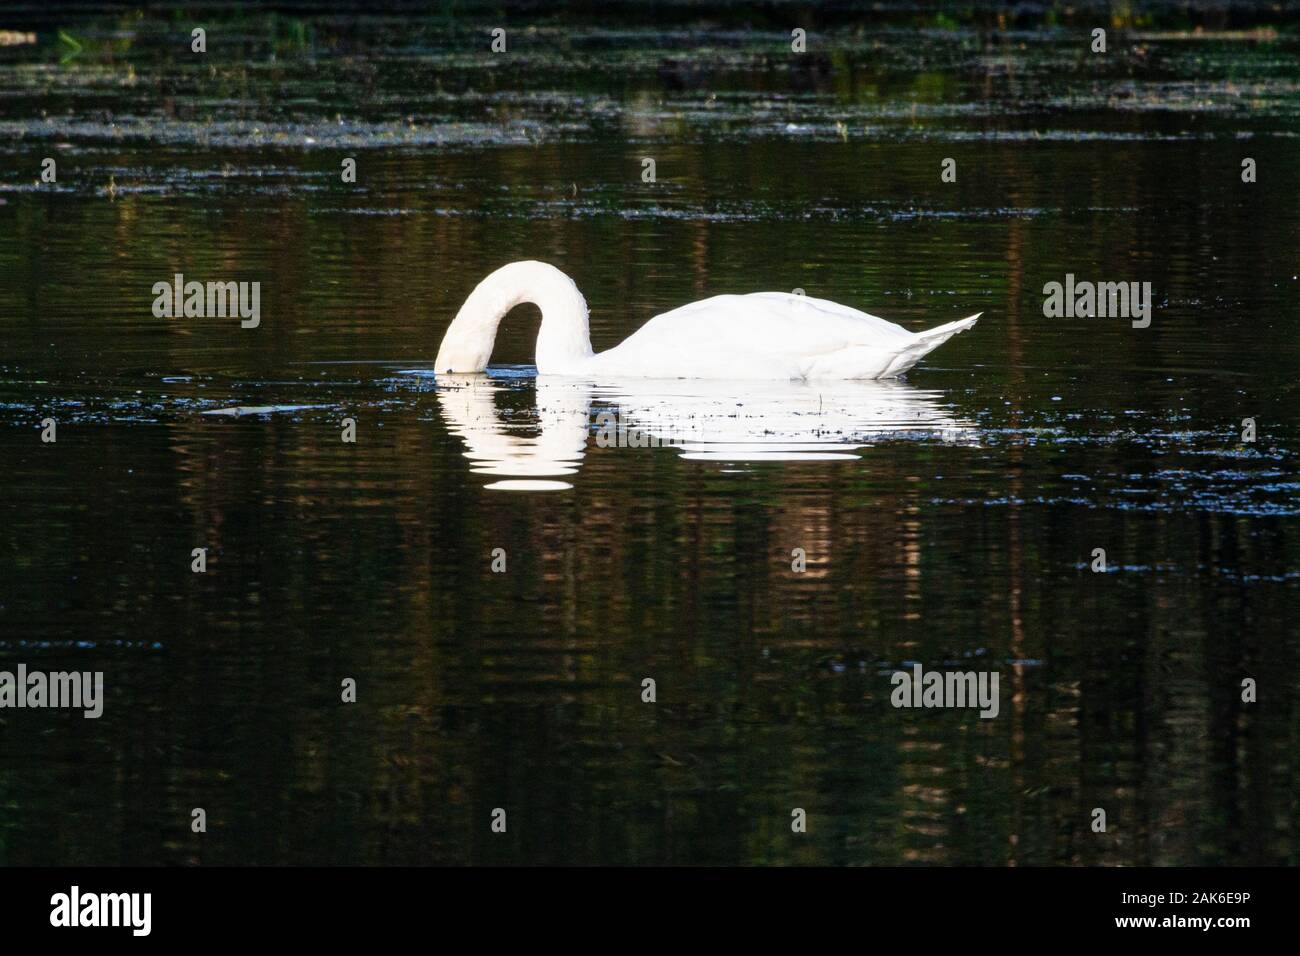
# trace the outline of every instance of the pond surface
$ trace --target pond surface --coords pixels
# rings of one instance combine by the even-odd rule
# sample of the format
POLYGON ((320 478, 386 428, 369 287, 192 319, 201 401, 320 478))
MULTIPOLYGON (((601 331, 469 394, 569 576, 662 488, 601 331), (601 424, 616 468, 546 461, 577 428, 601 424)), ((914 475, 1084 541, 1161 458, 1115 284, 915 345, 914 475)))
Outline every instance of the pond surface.
POLYGON ((507 53, 489 51, 491 20, 260 17, 207 23, 207 53, 191 53, 187 19, 134 15, 35 25, 36 42, 0 47, 0 378, 0 666, 105 672, 105 713, 0 710, 0 863, 1236 864, 1297 862, 1300 539, 1300 257, 1300 43, 1282 34, 1112 33, 1106 56, 1090 54, 1086 29, 984 32, 866 24, 810 33, 808 54, 791 55, 789 31, 509 20, 507 53), (530 367, 539 313, 525 306, 507 318, 487 375, 435 378, 431 364, 446 325, 472 287, 496 266, 528 257, 571 274, 591 304, 594 347, 610 348, 655 314, 714 293, 801 289, 920 329, 983 311, 981 320, 896 383, 551 382, 530 367), (1001 712, 895 709, 891 674, 912 666, 999 672, 1001 712), (1078 280, 1151 282, 1153 320, 1044 317, 1044 284, 1078 280), (261 282, 261 320, 154 317, 154 283, 187 280, 261 282), (601 441, 602 413, 626 424, 627 441, 601 441), (194 807, 207 811, 207 834, 190 832, 194 807), (508 811, 507 833, 490 832, 494 808, 508 811), (807 833, 791 833, 792 809, 807 811, 807 833), (192 549, 207 548, 205 574, 191 572, 192 549))

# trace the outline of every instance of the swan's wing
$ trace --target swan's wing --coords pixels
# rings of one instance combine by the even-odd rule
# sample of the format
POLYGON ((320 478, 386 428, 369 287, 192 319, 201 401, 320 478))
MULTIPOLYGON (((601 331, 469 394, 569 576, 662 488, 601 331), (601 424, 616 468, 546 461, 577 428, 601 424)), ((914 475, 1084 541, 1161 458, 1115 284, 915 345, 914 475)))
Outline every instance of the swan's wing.
POLYGON ((831 301, 810 296, 779 292, 764 292, 738 297, 742 299, 758 301, 775 306, 779 311, 806 326, 810 321, 826 324, 855 341, 864 336, 874 337, 878 336, 901 340, 913 335, 897 324, 854 308, 831 301))
POLYGON ((656 316, 628 339, 675 333, 687 334, 691 337, 712 338, 715 333, 736 345, 748 342, 785 351, 816 352, 851 345, 901 345, 912 340, 913 333, 884 319, 823 299, 787 293, 752 293, 748 295, 717 295, 656 316))
POLYGON ((712 297, 656 316, 620 345, 595 357, 591 370, 646 376, 765 378, 877 378, 900 373, 945 338, 913 333, 887 320, 827 300, 791 294, 772 292, 712 297), (891 368, 896 357, 903 358, 899 368, 891 368))
MULTIPOLYGON (((654 317, 621 344, 594 357, 592 371, 655 376, 763 378, 803 378, 810 359, 855 346, 875 348, 880 355, 889 355, 911 343, 913 335, 895 324, 821 299, 782 293, 759 293, 742 296, 725 295, 703 300, 654 317)), ((857 377, 872 377, 876 373, 867 370, 857 377)))
POLYGON ((913 334, 892 322, 828 300, 782 292, 764 292, 745 295, 727 295, 717 296, 676 309, 653 320, 666 319, 685 324, 706 321, 720 324, 729 329, 771 338, 788 347, 799 347, 800 342, 814 348, 837 345, 899 343, 910 340, 913 334))

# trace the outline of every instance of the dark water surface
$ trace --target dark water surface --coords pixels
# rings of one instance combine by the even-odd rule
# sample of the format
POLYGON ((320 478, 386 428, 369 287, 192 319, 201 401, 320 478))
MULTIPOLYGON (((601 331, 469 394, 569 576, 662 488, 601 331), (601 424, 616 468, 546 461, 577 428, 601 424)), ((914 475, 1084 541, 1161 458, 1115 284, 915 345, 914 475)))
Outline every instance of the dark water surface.
POLYGON ((206 55, 189 53, 189 21, 131 16, 50 24, 34 43, 0 48, 0 666, 105 671, 106 712, 0 710, 0 863, 346 863, 1229 864, 1297 862, 1299 537, 1300 44, 1284 35, 1113 34, 1106 58, 1088 53, 1086 33, 849 28, 811 36, 806 57, 789 54, 789 33, 337 17, 210 21, 206 55), (611 347, 654 314, 710 294, 800 288, 919 329, 983 310, 983 319, 896 384, 550 383, 529 369, 538 313, 525 306, 505 322, 490 375, 440 381, 429 373, 443 330, 468 291, 492 268, 520 258, 545 258, 573 276, 591 304, 594 347, 611 347), (909 664, 1001 672, 1000 715, 891 707, 891 672, 909 664), (1154 320, 1044 318, 1042 288, 1066 276, 1153 283, 1154 320), (261 322, 153 317, 153 283, 186 279, 261 282, 261 322), (601 447, 594 431, 601 411, 619 412, 641 433, 685 432, 685 448, 601 447), (509 54, 489 53, 487 29, 509 27, 509 54), (209 548, 206 574, 189 570, 194 547, 209 548), (943 158, 958 160, 958 183, 939 181, 943 158), (341 183, 342 158, 357 159, 358 183, 341 183), (38 182, 45 156, 57 160, 57 183, 38 182), (340 703, 342 679, 357 680, 358 703, 340 703), (808 833, 790 833, 794 807, 808 811, 808 833), (206 809, 208 833, 191 833, 192 808, 206 809), (508 833, 489 832, 496 807, 508 810, 508 833), (1243 678, 1258 681, 1258 702, 1241 703, 1243 678), (344 417, 357 420, 356 444, 339 440, 344 417), (1257 161, 1258 182, 1241 182, 1242 158, 1257 161), (57 419, 57 443, 40 442, 45 417, 57 419), (507 573, 489 571, 494 548, 507 551, 507 573), (657 704, 641 702, 644 677, 657 681, 657 704), (642 158, 655 158, 658 182, 642 182, 642 158))

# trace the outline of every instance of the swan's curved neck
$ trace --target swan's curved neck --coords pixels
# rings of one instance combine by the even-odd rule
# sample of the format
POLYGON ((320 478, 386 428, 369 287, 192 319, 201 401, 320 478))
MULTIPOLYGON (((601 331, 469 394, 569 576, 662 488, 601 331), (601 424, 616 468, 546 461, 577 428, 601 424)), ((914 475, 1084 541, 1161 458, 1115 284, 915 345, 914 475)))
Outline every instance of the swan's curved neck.
POLYGON ((556 267, 538 261, 520 261, 499 268, 484 279, 467 298, 445 334, 436 359, 435 372, 481 372, 489 361, 500 321, 514 306, 527 302, 537 305, 543 314, 536 345, 536 365, 540 374, 564 374, 574 372, 593 354, 590 342, 587 304, 573 281, 556 267))

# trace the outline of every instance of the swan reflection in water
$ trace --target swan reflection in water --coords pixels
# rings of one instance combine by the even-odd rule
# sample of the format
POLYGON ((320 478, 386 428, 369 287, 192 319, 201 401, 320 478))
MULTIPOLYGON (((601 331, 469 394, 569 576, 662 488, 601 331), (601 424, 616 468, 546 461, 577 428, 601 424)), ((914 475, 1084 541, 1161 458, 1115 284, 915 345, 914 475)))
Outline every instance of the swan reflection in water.
POLYGON ((856 460, 854 451, 886 438, 968 443, 976 440, 973 424, 953 417, 942 403, 944 392, 914 388, 898 381, 772 382, 673 379, 669 380, 636 379, 613 383, 595 383, 555 376, 536 377, 536 421, 525 425, 503 421, 493 398, 513 380, 501 373, 437 375, 437 399, 449 430, 464 441, 474 473, 502 479, 486 485, 488 489, 530 491, 572 488, 563 478, 577 474, 589 444, 630 450, 666 446, 679 450, 683 458, 721 462, 856 460))

